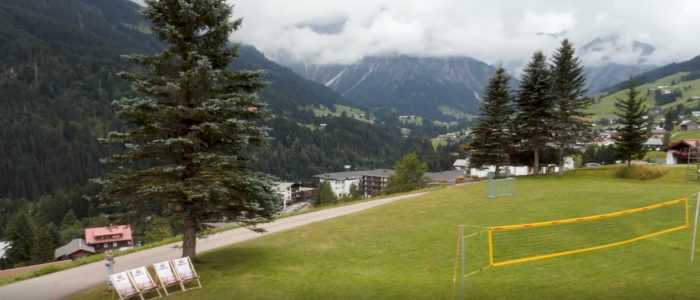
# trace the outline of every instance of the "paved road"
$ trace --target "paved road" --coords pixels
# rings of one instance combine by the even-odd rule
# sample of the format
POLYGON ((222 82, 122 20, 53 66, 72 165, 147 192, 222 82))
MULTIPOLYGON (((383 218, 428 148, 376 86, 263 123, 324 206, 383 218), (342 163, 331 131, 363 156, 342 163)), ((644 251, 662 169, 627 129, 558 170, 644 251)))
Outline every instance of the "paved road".
MULTIPOLYGON (((103 261, 97 262, 0 287, 0 299, 4 300, 23 299, 61 299, 99 284, 106 284, 106 268, 103 261)), ((421 196, 426 193, 411 194, 363 202, 299 215, 280 219, 260 226, 267 230, 267 234, 281 231, 336 217, 353 213, 377 206, 404 199, 421 196)), ((149 266, 154 263, 179 257, 182 250, 171 247, 179 243, 174 243, 122 256, 116 257, 115 272, 119 272, 141 266, 149 266)), ((243 228, 238 228, 220 233, 198 240, 197 249, 199 253, 261 236, 262 235, 243 228)))

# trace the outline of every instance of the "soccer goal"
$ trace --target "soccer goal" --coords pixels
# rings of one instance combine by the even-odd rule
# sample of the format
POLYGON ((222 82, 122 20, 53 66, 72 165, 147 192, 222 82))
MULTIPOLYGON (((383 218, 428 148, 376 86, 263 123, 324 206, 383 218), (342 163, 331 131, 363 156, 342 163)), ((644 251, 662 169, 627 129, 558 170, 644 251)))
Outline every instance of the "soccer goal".
POLYGON ((488 195, 487 193, 488 198, 493 199, 499 196, 515 196, 515 178, 513 177, 503 179, 497 179, 489 178, 488 181, 488 195))

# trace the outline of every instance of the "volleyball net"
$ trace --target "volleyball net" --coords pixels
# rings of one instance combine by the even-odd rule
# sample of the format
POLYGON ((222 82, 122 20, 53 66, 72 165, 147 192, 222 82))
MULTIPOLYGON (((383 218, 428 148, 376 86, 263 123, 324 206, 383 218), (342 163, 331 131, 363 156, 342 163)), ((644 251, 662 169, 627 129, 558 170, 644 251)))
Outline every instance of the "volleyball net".
POLYGON ((488 227, 489 266, 494 267, 602 249, 630 243, 663 234, 688 228, 688 198, 684 198, 671 201, 634 209, 593 216, 528 224, 488 227))

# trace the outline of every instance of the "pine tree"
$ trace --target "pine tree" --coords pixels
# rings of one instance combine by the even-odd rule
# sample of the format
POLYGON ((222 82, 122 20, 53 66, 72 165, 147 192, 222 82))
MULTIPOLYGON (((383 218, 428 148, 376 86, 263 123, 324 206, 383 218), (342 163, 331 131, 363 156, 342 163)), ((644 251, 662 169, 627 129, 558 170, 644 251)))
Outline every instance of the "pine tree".
POLYGON ((568 39, 564 39, 559 47, 554 53, 551 61, 552 91, 554 98, 555 107, 554 118, 554 137, 553 142, 557 145, 559 153, 559 176, 564 176, 564 159, 565 151, 579 141, 586 137, 590 130, 590 123, 585 121, 584 117, 589 115, 585 111, 590 105, 590 98, 584 97, 586 84, 580 60, 575 55, 575 49, 568 39))
POLYGON ((325 181, 320 184, 317 190, 316 196, 314 197, 313 204, 315 205, 319 205, 336 201, 337 197, 336 196, 332 190, 330 183, 331 182, 325 181))
POLYGON ((511 127, 514 114, 514 110, 512 106, 512 97, 508 87, 508 77, 504 70, 501 66, 489 80, 488 84, 485 89, 485 97, 480 107, 480 116, 477 123, 472 130, 472 142, 470 145, 470 167, 478 168, 487 165, 494 165, 496 168, 496 175, 499 174, 500 167, 507 163, 511 145, 513 140, 513 128, 511 127))
POLYGON ((82 225, 75 215, 72 209, 66 213, 61 223, 59 235, 60 239, 59 243, 63 245, 73 239, 80 238, 84 238, 84 229, 82 225))
POLYGON ((165 51, 154 55, 129 55, 130 60, 147 67, 142 73, 125 73, 119 74, 132 83, 132 88, 144 96, 115 101, 114 105, 118 115, 133 126, 122 132, 111 132, 104 142, 124 145, 122 153, 111 156, 106 161, 122 166, 96 181, 104 187, 99 195, 100 199, 121 208, 126 214, 122 218, 137 217, 148 205, 158 205, 181 218, 183 225, 183 256, 196 257, 196 233, 202 222, 213 221, 234 221, 253 230, 262 231, 254 225, 259 222, 271 219, 276 208, 276 197, 272 189, 272 178, 249 170, 251 148, 264 144, 267 139, 267 129, 257 124, 262 118, 264 108, 254 92, 263 87, 261 71, 231 71, 226 68, 237 55, 238 48, 228 46, 229 35, 241 25, 242 19, 231 20, 232 8, 223 0, 146 0, 142 14, 151 24, 155 36, 165 44, 165 51))
POLYGON ((554 101, 551 91, 551 83, 550 76, 546 61, 546 57, 539 51, 534 53, 532 59, 526 67, 521 78, 521 84, 517 93, 516 104, 516 119, 515 123, 517 130, 517 136, 523 150, 533 152, 533 167, 535 175, 539 174, 540 164, 540 154, 548 142, 552 140, 552 130, 554 119, 554 101))
POLYGON ((32 261, 32 250, 36 231, 35 224, 26 211, 22 210, 15 214, 5 229, 3 240, 9 243, 9 248, 6 249, 5 258, 10 264, 17 266, 25 265, 32 261))
POLYGON ((620 157, 627 161, 627 166, 629 167, 632 159, 640 159, 645 155, 646 151, 642 144, 651 136, 648 130, 648 121, 643 118, 649 113, 644 103, 646 99, 639 97, 639 92, 636 87, 636 83, 630 79, 626 99, 616 99, 615 107, 617 108, 616 114, 619 118, 616 122, 622 126, 618 129, 619 134, 615 139, 615 147, 616 151, 620 157))
POLYGON ((420 161, 416 153, 411 153, 406 155, 394 165, 394 173, 389 177, 386 189, 387 194, 410 191, 416 189, 425 187, 427 183, 424 178, 424 175, 427 170, 427 164, 420 161))
POLYGON ((53 261, 54 257, 54 251, 57 246, 57 242, 55 232, 55 227, 51 228, 54 224, 50 223, 48 225, 42 226, 37 226, 35 234, 33 238, 32 247, 30 252, 32 262, 36 264, 53 261))

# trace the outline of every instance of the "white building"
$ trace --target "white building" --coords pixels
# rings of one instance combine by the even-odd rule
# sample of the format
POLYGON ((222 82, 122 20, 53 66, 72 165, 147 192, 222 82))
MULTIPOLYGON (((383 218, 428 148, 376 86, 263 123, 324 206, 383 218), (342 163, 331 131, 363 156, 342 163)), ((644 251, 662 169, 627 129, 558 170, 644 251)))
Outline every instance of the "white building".
POLYGON ((383 169, 378 169, 374 170, 341 172, 320 174, 313 176, 319 179, 320 183, 329 182, 330 185, 333 192, 337 197, 341 197, 350 195, 350 188, 353 184, 357 187, 359 192, 365 196, 371 196, 380 194, 387 185, 389 176, 393 175, 393 170, 383 169))
POLYGON ((300 188, 300 184, 292 182, 276 182, 275 191, 281 201, 283 208, 283 210, 286 209, 287 205, 291 203, 296 202, 300 200, 300 196, 299 192, 300 188))
POLYGON ((469 161, 466 159, 457 159, 453 164, 454 169, 457 170, 465 170, 467 169, 469 165, 469 161))

